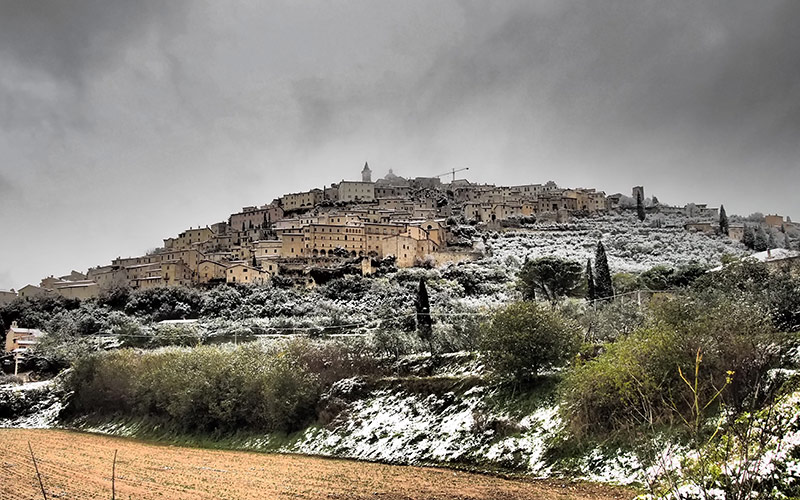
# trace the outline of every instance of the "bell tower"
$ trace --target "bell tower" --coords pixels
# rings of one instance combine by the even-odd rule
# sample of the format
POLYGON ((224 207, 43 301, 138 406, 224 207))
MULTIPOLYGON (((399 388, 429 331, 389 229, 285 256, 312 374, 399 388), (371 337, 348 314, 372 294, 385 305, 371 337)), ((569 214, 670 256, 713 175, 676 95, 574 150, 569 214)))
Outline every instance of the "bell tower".
POLYGON ((368 165, 368 161, 367 163, 366 161, 363 169, 361 173, 362 173, 362 182, 372 182, 371 179, 371 174, 372 172, 368 165))

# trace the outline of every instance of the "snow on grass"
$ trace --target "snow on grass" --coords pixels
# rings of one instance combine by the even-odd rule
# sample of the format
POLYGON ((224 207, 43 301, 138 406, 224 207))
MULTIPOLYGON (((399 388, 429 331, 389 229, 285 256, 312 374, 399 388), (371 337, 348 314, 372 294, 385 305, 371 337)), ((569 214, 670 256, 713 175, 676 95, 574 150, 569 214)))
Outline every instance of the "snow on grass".
POLYGON ((311 428, 296 442, 286 446, 281 451, 336 456, 369 460, 414 464, 435 461, 458 461, 476 447, 478 441, 473 430, 473 413, 482 400, 483 389, 472 390, 461 398, 456 398, 453 393, 438 395, 422 395, 386 389, 375 391, 368 398, 356 401, 327 428, 311 428))
POLYGON ((0 420, 0 427, 27 428, 49 428, 55 426, 59 415, 64 406, 63 398, 55 392, 56 384, 54 380, 35 382, 18 385, 5 385, 0 388, 0 405, 7 407, 14 416, 0 420))
POLYGON ((640 223, 632 216, 621 215, 582 219, 566 224, 535 224, 526 229, 512 230, 494 235, 486 239, 486 247, 491 256, 486 259, 491 262, 502 263, 551 256, 582 262, 594 257, 597 242, 602 240, 606 249, 610 266, 613 272, 642 272, 656 265, 680 266, 694 262, 709 267, 719 265, 721 255, 726 253, 738 256, 745 256, 750 254, 741 244, 726 237, 687 231, 681 226, 655 227, 640 223))

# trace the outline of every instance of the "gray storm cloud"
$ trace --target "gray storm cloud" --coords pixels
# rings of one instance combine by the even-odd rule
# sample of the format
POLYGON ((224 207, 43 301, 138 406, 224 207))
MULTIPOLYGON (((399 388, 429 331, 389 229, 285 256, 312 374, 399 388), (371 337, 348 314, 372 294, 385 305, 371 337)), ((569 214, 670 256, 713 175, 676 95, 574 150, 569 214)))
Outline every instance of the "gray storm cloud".
POLYGON ((800 1, 601 0, 342 2, 181 2, 85 0, 0 1, 0 187, 3 233, 28 241, 32 248, 46 248, 57 237, 63 250, 47 256, 27 249, 12 250, 0 269, 0 288, 17 287, 45 275, 103 263, 118 255, 139 253, 188 226, 215 222, 244 205, 268 202, 281 194, 354 177, 367 159, 379 175, 391 168, 404 175, 429 175, 467 164, 473 181, 504 183, 554 181, 623 192, 640 183, 664 201, 724 203, 730 212, 778 212, 799 217, 800 141, 800 1))

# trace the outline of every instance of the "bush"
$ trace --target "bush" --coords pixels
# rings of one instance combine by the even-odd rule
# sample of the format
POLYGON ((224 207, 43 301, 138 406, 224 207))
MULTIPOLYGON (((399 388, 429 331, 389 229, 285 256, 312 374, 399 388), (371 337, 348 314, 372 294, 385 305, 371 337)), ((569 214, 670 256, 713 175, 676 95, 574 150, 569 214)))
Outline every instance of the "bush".
POLYGON ((481 341, 481 349, 487 360, 487 367, 502 377, 509 377, 522 381, 531 380, 544 370, 563 365, 577 353, 580 342, 580 335, 577 327, 556 312, 530 302, 512 303, 495 313, 481 341))
POLYGON ((768 312, 769 317, 776 329, 788 332, 800 332, 800 279, 794 277, 788 272, 779 271, 771 273, 765 264, 750 259, 729 263, 723 270, 704 275, 693 283, 692 288, 695 293, 710 300, 719 300, 719 297, 726 297, 730 300, 757 305, 768 312))
POLYGON ((326 285, 320 287, 319 291, 323 297, 334 300, 352 301, 360 299, 370 291, 372 281, 367 278, 355 275, 349 275, 329 281, 326 285))
POLYGON ((698 349, 702 355, 702 382, 699 388, 701 401, 708 401, 718 389, 727 385, 724 402, 735 410, 751 404, 757 395, 756 387, 763 387, 769 370, 779 366, 782 352, 788 345, 784 337, 774 331, 765 312, 757 306, 730 301, 708 302, 688 295, 655 304, 650 324, 608 346, 607 350, 594 359, 570 372, 562 384, 562 414, 575 435, 596 434, 669 423, 678 418, 690 419, 692 395, 679 374, 679 368, 685 374, 693 373, 698 349), (729 371, 735 371, 728 386, 729 371))
POLYGON ((423 344, 418 335, 409 331, 381 328, 371 334, 369 339, 371 343, 374 355, 380 358, 388 358, 396 360, 405 355, 423 352, 426 348, 423 344))
POLYGON ((150 318, 154 321, 177 319, 196 319, 199 315, 201 307, 201 295, 197 290, 181 286, 172 286, 137 290, 132 293, 125 308, 127 314, 150 318))
POLYGON ((46 294, 38 297, 18 298, 0 308, 0 315, 3 321, 3 331, 7 330, 13 321, 17 321, 21 327, 30 328, 44 328, 47 322, 57 314, 77 309, 80 305, 80 301, 76 299, 68 299, 56 294, 46 294))
POLYGON ((375 369, 366 348, 336 343, 320 343, 307 340, 293 340, 270 347, 255 343, 238 346, 203 346, 192 349, 174 348, 142 353, 127 349, 84 356, 76 362, 67 382, 67 388, 75 392, 69 407, 73 416, 92 414, 155 417, 166 421, 182 431, 222 434, 241 430, 290 432, 301 428, 315 418, 319 396, 335 381, 362 373, 372 373, 375 369))

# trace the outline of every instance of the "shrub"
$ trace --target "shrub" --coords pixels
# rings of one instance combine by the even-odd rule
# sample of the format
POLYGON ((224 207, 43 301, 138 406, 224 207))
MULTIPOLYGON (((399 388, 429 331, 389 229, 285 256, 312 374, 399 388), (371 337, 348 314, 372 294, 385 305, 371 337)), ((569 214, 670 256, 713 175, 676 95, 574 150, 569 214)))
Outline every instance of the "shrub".
POLYGON ((361 298, 368 293, 371 287, 371 281, 367 278, 355 275, 348 275, 330 281, 322 287, 320 287, 320 292, 324 297, 334 300, 354 301, 361 298))
POLYGON ((650 324, 608 346, 606 351, 587 363, 572 370, 562 384, 562 414, 575 435, 596 434, 670 422, 679 417, 690 419, 692 395, 679 374, 679 369, 686 374, 693 372, 698 349, 703 356, 700 400, 708 401, 716 390, 726 385, 730 370, 736 372, 725 392, 726 403, 736 410, 757 396, 756 388, 764 385, 769 370, 779 365, 782 351, 787 345, 783 336, 776 333, 767 319, 766 312, 756 306, 729 301, 709 302, 686 296, 655 304, 650 324))
POLYGON ((203 317, 212 317, 233 318, 243 301, 242 295, 239 290, 233 287, 223 285, 215 288, 205 293, 202 298, 201 313, 203 317))
POLYGON ((419 353, 425 350, 425 346, 417 335, 406 330, 396 330, 384 328, 380 328, 369 336, 369 340, 371 344, 374 355, 380 358, 389 358, 396 361, 402 356, 415 353, 419 353))
POLYGON ((487 360, 487 367, 499 375, 525 381, 534 378, 543 370, 564 365, 578 350, 580 339, 578 328, 555 311, 547 309, 537 304, 528 302, 512 303, 495 313, 481 340, 481 349, 487 360))
POLYGON ((175 319, 193 319, 199 316, 201 305, 201 295, 197 290, 181 286, 171 286, 137 290, 132 293, 125 308, 126 314, 148 317, 155 321, 175 319))
POLYGON ((783 331, 792 332, 800 331, 800 279, 793 277, 790 273, 782 271, 771 273, 765 264, 751 259, 746 259, 730 263, 721 271, 706 274, 695 281, 692 286, 693 292, 712 301, 722 297, 745 303, 755 304, 768 312, 769 317, 776 328, 783 331))
POLYGON ((270 346, 253 343, 237 346, 203 346, 192 349, 171 348, 153 352, 138 352, 128 349, 89 355, 77 360, 67 382, 67 388, 75 392, 69 407, 74 416, 91 414, 153 417, 165 420, 185 432, 228 433, 240 430, 291 432, 302 427, 315 418, 319 396, 335 381, 362 373, 372 373, 375 369, 365 346, 313 342, 308 340, 294 340, 270 346))

